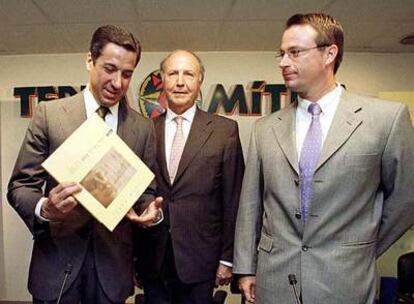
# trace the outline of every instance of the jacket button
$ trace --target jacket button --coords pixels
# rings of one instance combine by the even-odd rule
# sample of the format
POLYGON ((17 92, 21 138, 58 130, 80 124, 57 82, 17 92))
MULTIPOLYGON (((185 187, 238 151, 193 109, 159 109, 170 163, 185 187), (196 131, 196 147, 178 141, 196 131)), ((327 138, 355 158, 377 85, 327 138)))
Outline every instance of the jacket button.
POLYGON ((302 217, 300 212, 296 212, 295 215, 295 216, 297 219, 301 219, 301 217, 302 217))
POLYGON ((302 246, 302 250, 305 252, 308 251, 309 247, 307 245, 303 245, 305 246, 302 246))

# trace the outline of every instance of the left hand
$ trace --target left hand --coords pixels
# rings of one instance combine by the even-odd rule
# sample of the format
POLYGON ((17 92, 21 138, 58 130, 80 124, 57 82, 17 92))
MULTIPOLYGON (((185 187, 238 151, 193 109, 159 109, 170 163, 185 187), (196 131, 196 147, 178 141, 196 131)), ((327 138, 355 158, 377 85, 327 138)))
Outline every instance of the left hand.
POLYGON ((126 215, 128 219, 137 224, 141 225, 145 227, 149 227, 150 226, 159 218, 161 210, 161 204, 163 200, 163 198, 162 197, 158 197, 153 201, 151 202, 141 215, 137 215, 137 214, 133 208, 130 209, 126 215))
POLYGON ((220 286, 224 285, 228 285, 230 283, 232 276, 232 267, 227 266, 220 263, 217 270, 216 274, 215 285, 216 287, 220 285, 220 286))

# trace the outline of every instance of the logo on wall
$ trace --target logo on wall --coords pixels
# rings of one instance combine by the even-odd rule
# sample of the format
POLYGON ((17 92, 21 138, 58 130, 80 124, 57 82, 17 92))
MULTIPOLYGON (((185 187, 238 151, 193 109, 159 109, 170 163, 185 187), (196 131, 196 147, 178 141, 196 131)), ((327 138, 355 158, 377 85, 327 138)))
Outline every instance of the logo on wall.
MULTIPOLYGON (((155 70, 146 77, 139 88, 138 94, 138 105, 141 112, 144 116, 151 118, 155 118, 161 115, 166 111, 167 107, 167 100, 166 95, 163 89, 162 79, 160 70, 155 70)), ((196 102, 201 108, 202 102, 202 97, 201 92, 197 99, 196 102)))

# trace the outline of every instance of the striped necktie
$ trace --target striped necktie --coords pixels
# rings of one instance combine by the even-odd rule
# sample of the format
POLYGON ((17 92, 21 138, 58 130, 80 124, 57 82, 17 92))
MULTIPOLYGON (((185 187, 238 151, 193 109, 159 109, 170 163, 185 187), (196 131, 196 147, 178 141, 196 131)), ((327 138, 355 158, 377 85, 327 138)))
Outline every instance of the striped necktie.
POLYGON ((170 157, 168 170, 169 172, 169 176, 171 184, 173 184, 178 168, 182 153, 184 148, 185 142, 185 140, 182 125, 183 121, 183 117, 181 116, 176 116, 174 120, 177 126, 175 135, 173 140, 170 157))

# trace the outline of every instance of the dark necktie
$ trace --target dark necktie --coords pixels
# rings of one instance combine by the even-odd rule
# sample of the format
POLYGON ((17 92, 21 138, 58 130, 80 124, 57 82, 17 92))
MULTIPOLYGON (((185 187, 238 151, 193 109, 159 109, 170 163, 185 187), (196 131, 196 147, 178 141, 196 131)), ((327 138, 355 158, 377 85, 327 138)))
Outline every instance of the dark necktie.
POLYGON ((320 156, 322 141, 322 132, 320 122, 320 113, 322 112, 320 106, 316 102, 309 105, 308 112, 312 114, 312 120, 304 141, 299 161, 300 187, 301 213, 303 222, 306 222, 309 211, 309 206, 312 196, 312 188, 314 172, 320 156))
POLYGON ((110 112, 109 108, 104 106, 100 106, 96 111, 99 116, 105 121, 105 118, 108 113, 109 112, 110 112))

